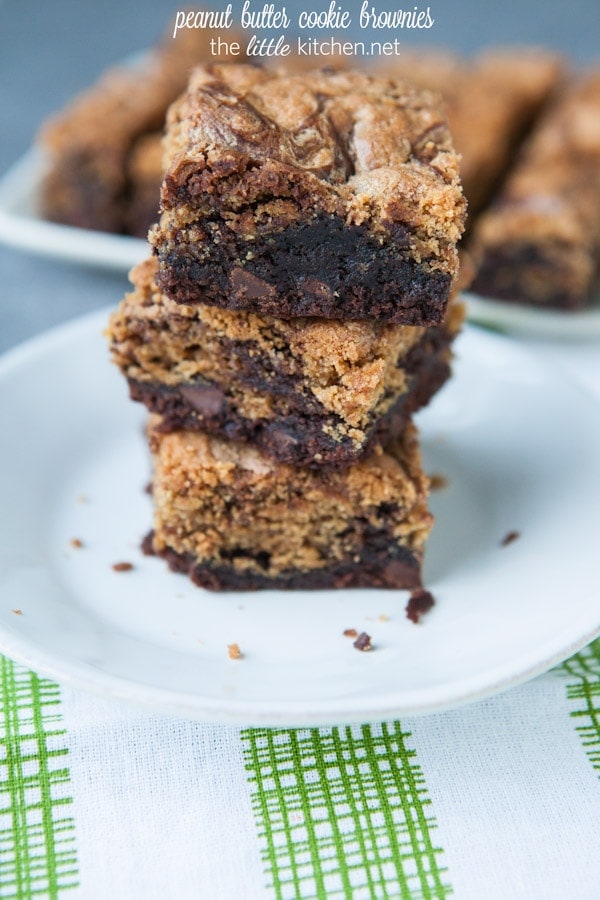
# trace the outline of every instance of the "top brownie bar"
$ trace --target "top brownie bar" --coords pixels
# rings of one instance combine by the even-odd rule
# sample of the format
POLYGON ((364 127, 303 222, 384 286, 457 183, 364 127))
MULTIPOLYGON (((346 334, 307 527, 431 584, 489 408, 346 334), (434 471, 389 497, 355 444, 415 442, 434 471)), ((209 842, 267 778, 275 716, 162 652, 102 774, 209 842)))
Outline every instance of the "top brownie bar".
POLYGON ((406 325, 429 325, 441 323, 458 268, 456 244, 462 234, 465 212, 457 158, 437 96, 396 81, 353 72, 317 71, 290 76, 254 67, 217 64, 195 68, 186 93, 169 110, 167 124, 160 220, 149 236, 159 260, 158 286, 176 302, 196 302, 288 318, 300 316, 353 319, 370 318, 406 325))

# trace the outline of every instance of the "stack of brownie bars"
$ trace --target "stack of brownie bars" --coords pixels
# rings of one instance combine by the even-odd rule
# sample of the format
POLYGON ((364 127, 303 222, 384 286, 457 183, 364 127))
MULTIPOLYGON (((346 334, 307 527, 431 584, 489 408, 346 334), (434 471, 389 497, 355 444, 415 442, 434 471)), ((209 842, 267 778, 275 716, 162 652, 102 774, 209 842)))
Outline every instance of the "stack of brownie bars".
POLYGON ((328 71, 286 75, 251 66, 219 64, 195 68, 185 94, 168 110, 160 220, 149 236, 155 255, 132 271, 133 288, 112 317, 109 332, 113 358, 128 381, 132 398, 145 403, 151 413, 147 430, 153 461, 154 527, 144 546, 201 586, 215 590, 350 587, 420 588, 424 545, 433 521, 427 507, 428 481, 423 472, 413 416, 448 378, 452 343, 463 313, 457 298, 458 245, 466 214, 456 155, 435 96, 393 80, 356 73, 328 71))

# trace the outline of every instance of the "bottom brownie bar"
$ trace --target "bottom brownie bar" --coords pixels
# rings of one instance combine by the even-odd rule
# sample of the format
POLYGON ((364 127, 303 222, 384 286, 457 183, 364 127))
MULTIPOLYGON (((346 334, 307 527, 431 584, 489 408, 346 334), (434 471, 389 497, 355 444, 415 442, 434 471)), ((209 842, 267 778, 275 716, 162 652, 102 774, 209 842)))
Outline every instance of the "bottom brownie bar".
POLYGON ((173 570, 187 573, 196 584, 211 590, 304 589, 367 587, 413 589, 420 586, 423 549, 433 521, 427 507, 428 481, 422 470, 415 428, 409 424, 401 438, 344 470, 321 472, 277 463, 254 448, 193 432, 161 432, 159 417, 153 417, 148 432, 153 461, 154 530, 143 543, 146 551, 162 556, 173 570))

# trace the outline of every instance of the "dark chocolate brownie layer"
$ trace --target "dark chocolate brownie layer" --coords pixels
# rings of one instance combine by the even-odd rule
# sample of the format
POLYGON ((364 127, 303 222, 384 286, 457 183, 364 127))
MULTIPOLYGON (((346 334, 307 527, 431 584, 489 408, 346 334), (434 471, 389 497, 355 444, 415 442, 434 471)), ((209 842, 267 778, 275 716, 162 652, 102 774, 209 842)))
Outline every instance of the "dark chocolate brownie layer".
POLYGON ((422 586, 421 564, 422 556, 396 546, 390 547, 391 536, 386 540, 380 532, 365 537, 364 549, 351 559, 342 560, 322 569, 306 571, 291 570, 269 577, 268 572, 268 560, 258 560, 266 567, 264 575, 249 570, 241 571, 221 565, 216 566, 209 563, 197 563, 191 554, 179 554, 168 547, 155 553, 151 531, 143 541, 142 548, 147 555, 157 555, 166 560, 171 570, 188 576, 198 586, 213 591, 247 591, 271 589, 296 590, 311 590, 353 588, 374 588, 415 590, 422 586))
POLYGON ((423 325, 442 321, 452 283, 451 275, 418 264, 403 252, 407 245, 406 235, 399 228, 394 243, 385 245, 371 235, 365 226, 346 225, 336 216, 319 216, 309 223, 293 225, 262 239, 262 252, 254 258, 248 259, 248 242, 219 223, 205 221, 202 226, 204 241, 179 239, 167 249, 158 253, 160 264, 156 283, 177 302, 200 301, 230 309, 250 311, 284 318, 314 316, 337 319, 375 318, 392 323, 423 325))

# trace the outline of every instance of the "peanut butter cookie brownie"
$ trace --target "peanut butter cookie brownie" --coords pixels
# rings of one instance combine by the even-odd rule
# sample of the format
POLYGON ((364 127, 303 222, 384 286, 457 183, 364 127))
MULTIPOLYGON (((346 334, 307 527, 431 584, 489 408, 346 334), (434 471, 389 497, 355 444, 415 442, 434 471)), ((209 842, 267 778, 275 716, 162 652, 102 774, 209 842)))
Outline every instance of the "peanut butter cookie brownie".
POLYGON ((220 440, 197 432, 163 433, 153 417, 149 431, 154 463, 153 496, 155 507, 154 530, 144 543, 145 550, 163 556, 174 570, 187 573, 197 585, 213 590, 251 590, 267 588, 303 589, 370 587, 413 589, 420 586, 423 548, 433 520, 427 509, 427 477, 423 474, 414 428, 409 425, 401 438, 345 470, 317 471, 278 464, 253 447, 220 440))
POLYGON ((197 302, 285 318, 307 316, 343 319, 371 319, 409 325, 441 324, 458 268, 456 245, 463 231, 465 204, 459 181, 458 160, 435 96, 398 82, 354 72, 318 71, 289 76, 248 65, 214 65, 197 67, 182 98, 169 109, 165 149, 165 175, 161 196, 161 219, 149 237, 160 262, 158 284, 172 299, 185 303, 197 302))
POLYGON ((425 404, 450 374, 451 343, 460 325, 463 309, 456 300, 451 303, 444 325, 427 327, 392 325, 361 320, 345 322, 312 318, 283 319, 201 305, 181 305, 165 296, 155 285, 156 260, 151 259, 132 270, 135 291, 127 295, 111 319, 108 335, 113 358, 129 382, 131 396, 162 416, 160 427, 166 430, 201 430, 227 437, 251 442, 276 459, 301 466, 345 465, 364 454, 371 445, 401 431, 409 414, 425 404))
POLYGON ((184 89, 192 66, 209 58, 209 42, 214 32, 199 30, 185 30, 173 39, 169 33, 161 44, 135 65, 110 68, 98 81, 45 123, 39 135, 39 143, 46 159, 47 170, 42 187, 41 201, 42 211, 47 218, 63 224, 104 231, 121 232, 127 229, 128 183, 127 173, 129 158, 138 137, 163 128, 167 108, 184 89))

